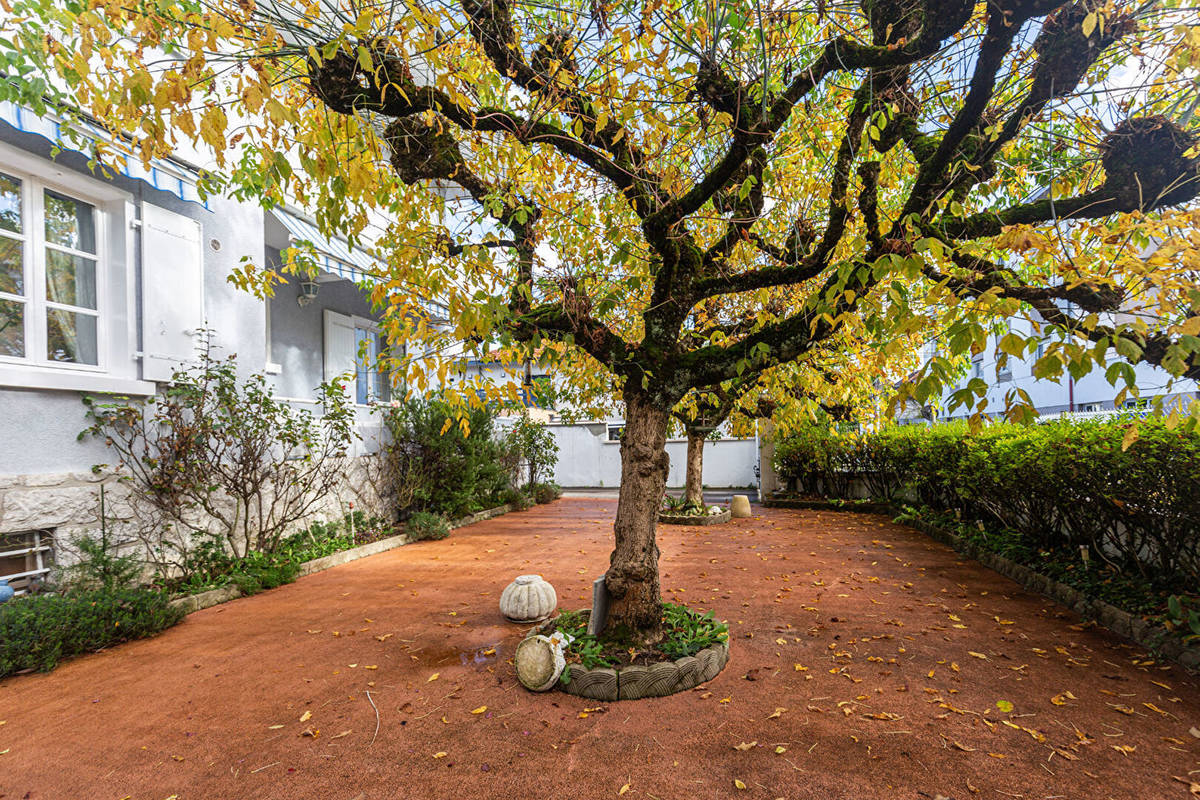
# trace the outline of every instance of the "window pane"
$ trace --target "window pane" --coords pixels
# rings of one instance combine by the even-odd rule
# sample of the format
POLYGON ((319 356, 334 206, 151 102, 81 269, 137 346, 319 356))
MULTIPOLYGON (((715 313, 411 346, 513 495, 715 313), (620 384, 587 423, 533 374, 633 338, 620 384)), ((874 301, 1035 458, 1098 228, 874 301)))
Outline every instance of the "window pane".
POLYGON ((19 179, 0 173, 0 228, 10 231, 20 233, 22 228, 21 183, 19 179))
POLYGON ((46 255, 46 283, 47 299, 51 302, 96 309, 96 262, 92 259, 72 255, 47 248, 46 255))
POLYGON ((96 317, 89 315, 57 309, 47 309, 48 342, 47 357, 53 361, 94 365, 98 364, 97 329, 96 317))
POLYGON ((20 295, 24 293, 23 272, 23 243, 0 235, 0 292, 20 295))
POLYGON ((96 253, 94 206, 48 190, 45 193, 45 233, 47 241, 63 246, 91 253, 96 253))
POLYGON ((390 389, 390 373, 377 364, 373 375, 372 398, 379 402, 389 402, 391 398, 390 389))
POLYGON ((25 357, 24 328, 24 303, 8 300, 0 300, 0 356, 25 357))
POLYGON ((370 332, 362 328, 355 328, 356 395, 355 402, 359 404, 367 404, 369 396, 369 388, 371 356, 369 344, 370 332))

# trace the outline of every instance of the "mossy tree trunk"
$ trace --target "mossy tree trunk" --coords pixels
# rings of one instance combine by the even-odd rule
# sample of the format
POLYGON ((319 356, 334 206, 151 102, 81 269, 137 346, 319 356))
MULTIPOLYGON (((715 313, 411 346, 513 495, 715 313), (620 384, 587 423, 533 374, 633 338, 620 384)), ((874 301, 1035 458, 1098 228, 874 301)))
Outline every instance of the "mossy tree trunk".
POLYGON ((622 476, 617 512, 614 525, 615 543, 605 581, 610 597, 609 613, 605 631, 615 636, 626 637, 639 644, 651 644, 662 638, 662 605, 658 565, 659 551, 656 540, 656 527, 669 467, 669 458, 665 449, 669 410, 657 406, 646 396, 627 391, 625 427, 621 443, 622 476))

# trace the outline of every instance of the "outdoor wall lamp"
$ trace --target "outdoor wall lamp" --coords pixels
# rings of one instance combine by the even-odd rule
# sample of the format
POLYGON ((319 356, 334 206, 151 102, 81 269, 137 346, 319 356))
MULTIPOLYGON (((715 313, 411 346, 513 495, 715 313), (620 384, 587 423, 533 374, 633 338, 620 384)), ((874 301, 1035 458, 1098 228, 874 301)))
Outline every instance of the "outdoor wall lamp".
POLYGON ((300 283, 301 292, 298 298, 298 304, 303 307, 308 305, 316 299, 319 289, 319 284, 315 281, 304 281, 300 283))

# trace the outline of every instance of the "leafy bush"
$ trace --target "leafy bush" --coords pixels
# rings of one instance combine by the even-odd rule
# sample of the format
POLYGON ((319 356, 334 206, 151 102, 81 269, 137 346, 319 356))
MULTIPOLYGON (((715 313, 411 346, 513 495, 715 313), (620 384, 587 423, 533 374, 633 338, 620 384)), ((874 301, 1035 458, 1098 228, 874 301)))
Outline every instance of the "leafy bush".
POLYGON ((817 495, 845 496, 848 492, 848 483, 846 478, 845 447, 844 437, 831 425, 813 423, 796 428, 792 434, 777 441, 775 451, 775 466, 781 476, 795 483, 802 494, 817 495))
POLYGON ((406 522, 407 529, 412 537, 417 541, 430 540, 438 540, 445 539, 450 533, 449 521, 442 515, 419 511, 412 514, 406 522))
POLYGON ((518 462, 517 467, 524 466, 525 475, 513 475, 513 482, 516 486, 525 483, 533 487, 537 486, 543 477, 552 475, 558 460, 558 446, 546 424, 532 420, 528 414, 522 413, 516 420, 505 436, 505 442, 510 447, 518 462))
POLYGON ((539 504, 545 504, 561 498, 562 494, 562 488, 555 483, 551 482, 536 483, 533 488, 533 494, 535 501, 539 504))
POLYGON ((508 503, 514 511, 527 511, 535 505, 535 499, 526 493, 521 491, 517 491, 508 503))
POLYGON ((23 596, 0 606, 0 678, 29 668, 49 672, 63 659, 82 653, 95 651, 125 641, 152 636, 177 623, 184 616, 181 610, 170 607, 166 593, 141 589, 117 588, 75 592, 62 595, 23 596))
POLYGON ((335 382, 318 386, 319 417, 276 398, 262 373, 240 378, 234 356, 218 359, 205 349, 196 365, 176 371, 165 393, 143 400, 83 398, 90 424, 80 435, 101 438, 118 459, 114 467, 131 486, 130 500, 139 519, 145 551, 161 578, 187 570, 191 540, 197 536, 203 544, 215 532, 223 549, 238 559, 253 551, 272 552, 286 532, 311 515, 342 480, 345 459, 355 438, 353 406, 344 388, 335 382), (185 533, 181 544, 174 531, 185 533))
POLYGON ((248 557, 240 560, 228 577, 229 582, 237 585, 243 594, 251 595, 295 581, 299 573, 300 563, 286 559, 274 554, 255 553, 248 557))
POLYGON ((490 410, 476 408, 468 409, 461 418, 446 400, 435 397, 413 399, 385 408, 383 418, 390 440, 383 453, 386 482, 406 482, 406 505, 396 507, 399 513, 409 508, 457 518, 496 505, 500 494, 511 483, 505 465, 504 443, 495 435, 495 416, 490 410))

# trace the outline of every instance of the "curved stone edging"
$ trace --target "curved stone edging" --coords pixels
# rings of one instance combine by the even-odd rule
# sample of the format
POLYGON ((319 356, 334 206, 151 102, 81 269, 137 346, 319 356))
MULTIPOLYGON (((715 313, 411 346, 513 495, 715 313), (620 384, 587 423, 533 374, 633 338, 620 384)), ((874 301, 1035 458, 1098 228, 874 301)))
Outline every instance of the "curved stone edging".
MULTIPOLYGON (((608 702, 666 696, 691 689, 716 677, 729 661, 729 639, 721 644, 706 648, 691 656, 650 665, 632 665, 620 669, 608 668, 584 669, 578 665, 569 665, 570 677, 567 683, 558 680, 557 688, 569 694, 593 700, 608 702)), ((526 639, 551 632, 557 623, 557 616, 533 629, 526 635, 526 639)), ((590 609, 580 613, 590 616, 590 609)))
MULTIPOLYGON (((1189 645, 1161 625, 1151 622, 1102 600, 1089 597, 1076 589, 1008 558, 983 549, 953 533, 920 519, 904 523, 1028 589, 1043 595, 1065 606, 1086 619, 1092 620, 1117 635, 1156 652, 1190 670, 1200 672, 1200 645, 1189 645)), ((848 503, 838 506, 828 501, 776 500, 763 500, 764 507, 801 508, 866 513, 882 513, 897 517, 901 511, 888 503, 848 503)))
POLYGON ((727 507, 718 515, 676 515, 659 513, 658 520, 659 524, 705 526, 725 523, 731 520, 731 510, 727 507))

